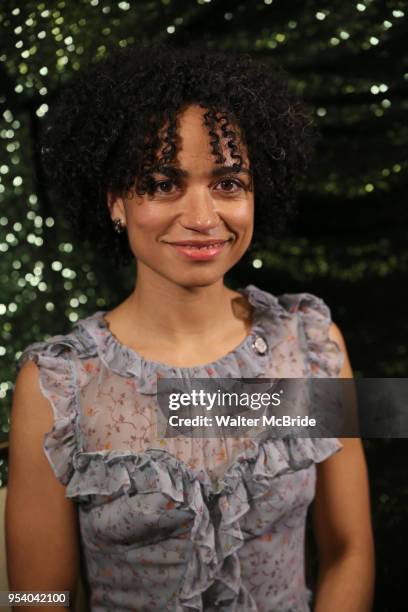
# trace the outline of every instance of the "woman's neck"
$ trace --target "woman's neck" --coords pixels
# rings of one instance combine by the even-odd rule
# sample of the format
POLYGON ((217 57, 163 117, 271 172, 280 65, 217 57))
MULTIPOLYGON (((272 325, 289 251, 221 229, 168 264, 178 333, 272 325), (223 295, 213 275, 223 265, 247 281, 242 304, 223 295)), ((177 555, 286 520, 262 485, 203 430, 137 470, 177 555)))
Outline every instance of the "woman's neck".
POLYGON ((163 347, 182 346, 187 349, 221 342, 224 338, 242 337, 249 332, 251 325, 251 308, 245 296, 226 287, 222 280, 212 285, 186 288, 169 282, 148 282, 138 279, 135 289, 127 299, 105 316, 111 330, 117 338, 129 346, 140 346, 158 343, 163 347))

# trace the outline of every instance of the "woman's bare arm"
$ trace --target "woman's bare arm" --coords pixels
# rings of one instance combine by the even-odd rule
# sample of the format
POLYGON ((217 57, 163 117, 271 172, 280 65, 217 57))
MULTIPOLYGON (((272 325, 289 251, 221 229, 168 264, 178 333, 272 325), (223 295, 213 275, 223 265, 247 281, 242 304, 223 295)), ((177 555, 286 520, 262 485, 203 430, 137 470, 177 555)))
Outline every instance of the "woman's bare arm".
MULTIPOLYGON (((316 496, 314 503, 314 527, 319 554, 319 569, 314 612, 345 612, 371 612, 373 601, 375 567, 374 560, 374 545, 371 522, 368 476, 362 444, 360 438, 339 438, 344 448, 324 462, 317 464, 316 496)), ((333 323, 329 336, 338 343, 345 355, 345 361, 339 377, 348 378, 353 376, 345 344, 339 329, 333 323)))
MULTIPOLYGON (((34 362, 28 361, 21 369, 17 377, 12 405, 9 459, 9 472, 6 505, 6 538, 9 591, 70 591, 70 604, 73 608, 79 568, 79 549, 77 516, 74 503, 65 496, 65 487, 57 480, 43 450, 43 437, 52 427, 54 418, 51 404, 42 394, 39 387, 39 370, 34 362)), ((53 607, 25 607, 31 610, 68 609, 53 607)))

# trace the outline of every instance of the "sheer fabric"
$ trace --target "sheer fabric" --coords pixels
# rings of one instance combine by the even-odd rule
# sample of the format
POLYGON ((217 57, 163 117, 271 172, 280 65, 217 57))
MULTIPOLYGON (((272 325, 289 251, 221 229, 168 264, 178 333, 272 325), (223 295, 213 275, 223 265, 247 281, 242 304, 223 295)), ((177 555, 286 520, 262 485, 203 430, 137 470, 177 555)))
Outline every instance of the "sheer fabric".
POLYGON ((276 438, 266 430, 258 438, 161 438, 157 436, 157 378, 244 378, 335 377, 340 373, 344 356, 337 344, 329 339, 330 310, 321 299, 309 293, 273 295, 253 285, 238 290, 247 297, 255 311, 251 331, 241 344, 218 361, 196 367, 182 368, 151 361, 120 343, 110 331, 101 310, 75 324, 70 333, 28 346, 19 360, 19 367, 29 358, 39 364, 41 389, 54 408, 54 426, 44 437, 44 451, 57 479, 66 486, 66 496, 77 502, 83 550, 91 593, 91 612, 130 610, 141 612, 169 611, 278 612, 308 612, 311 595, 304 577, 304 539, 307 508, 315 496, 316 464, 343 448, 337 438, 276 438))

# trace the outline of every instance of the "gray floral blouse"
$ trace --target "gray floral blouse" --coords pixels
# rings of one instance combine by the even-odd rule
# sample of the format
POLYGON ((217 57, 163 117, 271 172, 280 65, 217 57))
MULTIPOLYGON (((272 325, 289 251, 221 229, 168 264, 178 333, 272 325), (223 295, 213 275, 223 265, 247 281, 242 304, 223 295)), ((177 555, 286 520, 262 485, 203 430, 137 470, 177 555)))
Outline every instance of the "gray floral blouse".
POLYGON ((55 421, 51 430, 44 435, 44 451, 57 479, 66 487, 66 496, 77 503, 81 539, 90 591, 91 612, 119 611, 156 612, 220 611, 225 612, 309 612, 312 593, 305 583, 304 553, 306 512, 315 495, 316 465, 343 448, 337 438, 274 438, 267 430, 258 438, 157 438, 155 425, 158 407, 155 397, 158 377, 211 378, 337 377, 345 357, 336 343, 329 339, 330 310, 321 299, 309 293, 273 295, 252 285, 238 290, 249 298, 254 318, 251 332, 236 348, 217 361, 196 367, 174 367, 144 358, 118 341, 110 331, 102 310, 77 322, 69 333, 29 345, 19 359, 18 367, 31 358, 39 365, 41 390, 53 407, 55 421))

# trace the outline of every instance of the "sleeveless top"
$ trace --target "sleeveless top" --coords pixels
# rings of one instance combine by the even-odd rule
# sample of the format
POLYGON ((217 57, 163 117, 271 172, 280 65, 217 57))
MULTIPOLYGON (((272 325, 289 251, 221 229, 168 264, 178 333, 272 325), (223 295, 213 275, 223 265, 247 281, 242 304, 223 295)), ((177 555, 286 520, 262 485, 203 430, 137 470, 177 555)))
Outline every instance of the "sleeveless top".
POLYGON ((338 438, 277 438, 264 430, 259 438, 157 438, 155 427, 157 378, 170 378, 265 378, 338 377, 344 356, 338 345, 329 339, 330 309, 321 299, 309 293, 285 294, 277 297, 251 284, 237 291, 246 296, 253 307, 253 323, 250 333, 235 349, 216 361, 196 367, 175 367, 142 358, 140 354, 120 343, 110 331, 102 310, 77 322, 66 335, 57 335, 27 347, 18 361, 18 368, 29 358, 39 366, 41 391, 53 407, 54 425, 44 436, 44 451, 57 479, 66 487, 66 496, 77 503, 81 541, 92 612, 120 611, 155 612, 219 611, 226 612, 309 612, 312 593, 305 583, 304 556, 306 513, 315 495, 316 465, 343 448, 338 438))

